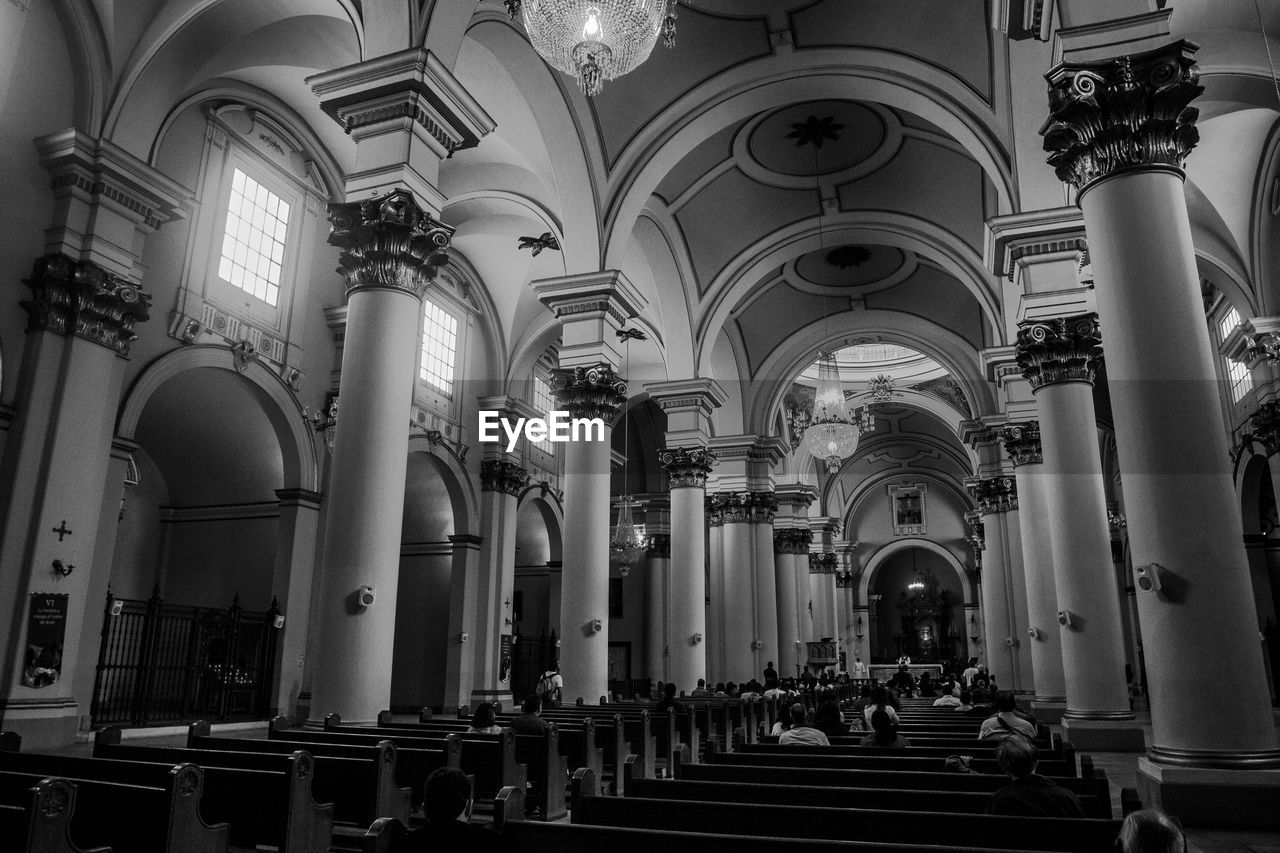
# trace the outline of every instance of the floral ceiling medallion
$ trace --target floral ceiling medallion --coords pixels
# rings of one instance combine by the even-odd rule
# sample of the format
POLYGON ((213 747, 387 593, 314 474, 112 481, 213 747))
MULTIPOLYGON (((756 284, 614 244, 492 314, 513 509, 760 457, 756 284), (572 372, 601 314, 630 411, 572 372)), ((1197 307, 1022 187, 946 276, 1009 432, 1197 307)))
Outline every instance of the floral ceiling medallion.
POLYGON ((871 257, 869 250, 863 246, 846 245, 835 248, 828 252, 825 259, 828 265, 841 269, 846 269, 850 267, 859 267, 871 257))
POLYGON ((796 146, 801 147, 812 144, 815 148, 822 148, 826 140, 838 141, 840 137, 838 132, 844 129, 844 125, 836 122, 833 116, 827 116, 820 118, 816 116, 810 116, 803 122, 792 124, 792 132, 787 134, 787 138, 796 140, 796 146))

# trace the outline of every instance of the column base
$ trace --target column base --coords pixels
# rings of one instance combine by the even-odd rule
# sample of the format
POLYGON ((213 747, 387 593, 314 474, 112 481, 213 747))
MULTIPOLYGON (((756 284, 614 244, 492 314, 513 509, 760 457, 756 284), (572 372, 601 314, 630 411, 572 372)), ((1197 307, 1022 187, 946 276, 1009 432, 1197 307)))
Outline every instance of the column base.
POLYGON ((1177 816, 1184 826, 1280 827, 1280 812, 1274 806, 1280 799, 1280 769, 1221 769, 1172 766, 1159 763, 1144 755, 1138 759, 1137 782, 1140 797, 1145 807, 1156 807, 1177 816))
POLYGON ((1061 724, 1067 707, 1065 699, 1059 698, 1032 698, 1029 703, 1031 710, 1038 722, 1048 724, 1061 724))
POLYGON ((22 751, 26 752, 75 745, 80 724, 79 705, 72 697, 52 697, 47 700, 13 700, 1 706, 4 730, 15 732, 22 737, 22 751))
POLYGON ((1100 751, 1105 752, 1144 752, 1146 748, 1144 731, 1140 723, 1133 720, 1104 720, 1080 719, 1064 716, 1061 721, 1064 741, 1068 741, 1080 752, 1100 751))
POLYGON ((519 707, 515 704, 513 695, 509 689, 490 690, 476 689, 471 692, 469 705, 473 713, 480 703, 488 702, 494 705, 496 713, 519 711, 519 707))

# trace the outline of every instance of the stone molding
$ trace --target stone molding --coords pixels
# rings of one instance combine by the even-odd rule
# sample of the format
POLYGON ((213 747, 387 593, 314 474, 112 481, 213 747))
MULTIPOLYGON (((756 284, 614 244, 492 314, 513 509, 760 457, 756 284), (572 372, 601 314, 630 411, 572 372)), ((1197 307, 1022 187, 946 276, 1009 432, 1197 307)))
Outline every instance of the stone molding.
POLYGON ((453 228, 434 219, 417 202, 409 190, 397 189, 379 197, 360 202, 333 204, 329 206, 330 233, 328 243, 341 249, 338 271, 343 277, 348 295, 363 289, 387 289, 404 291, 420 299, 439 268, 447 263, 453 228))
POLYGON ((824 553, 809 553, 809 574, 820 574, 835 575, 838 570, 838 558, 835 553, 828 552, 824 553))
POLYGON ((649 536, 649 546, 646 551, 646 556, 652 559, 670 559, 671 555, 671 538, 670 534, 660 533, 649 536))
POLYGON ((600 363, 595 365, 552 369, 551 374, 552 388, 557 404, 564 407, 573 418, 601 418, 609 424, 627 399, 627 383, 617 375, 612 365, 600 363))
POLYGON ((988 478, 976 478, 965 482, 966 488, 977 503, 978 512, 982 515, 1018 510, 1016 479, 1011 476, 999 476, 988 478))
POLYGON ((23 280, 32 291, 33 298, 20 303, 28 313, 28 329, 76 336, 108 348, 123 357, 128 355, 131 342, 138 337, 133 331, 135 323, 149 319, 150 295, 133 282, 107 272, 92 262, 75 260, 63 254, 50 254, 35 260, 31 278, 23 280))
POLYGON ((1240 433, 1238 441, 1231 450, 1233 464, 1238 464, 1240 458, 1246 450, 1269 457, 1280 451, 1280 401, 1271 401, 1260 405, 1258 409, 1249 416, 1248 428, 1240 433))
POLYGON ((993 431, 1002 443, 1015 468, 1025 465, 1043 463, 1043 457, 1038 420, 1025 422, 1011 423, 997 428, 993 431))
POLYGON ((661 468, 666 472, 670 489, 683 488, 705 488, 707 476, 715 463, 715 455, 704 447, 680 447, 663 450, 658 455, 658 461, 661 468))
POLYGON ((483 459, 480 464, 481 492, 498 492, 517 497, 529 483, 530 473, 515 462, 499 459, 483 459))
POLYGON ((774 552, 780 554, 802 555, 809 553, 813 538, 812 530, 803 528, 785 528, 774 531, 774 552))
POLYGON ((717 492, 707 496, 705 505, 708 517, 712 525, 732 523, 751 523, 755 524, 772 523, 778 504, 777 498, 772 491, 742 491, 740 492, 717 492))
POLYGON ((1097 181, 1126 170, 1164 168, 1181 173, 1185 158, 1198 142, 1197 109, 1188 105, 1203 92, 1193 57, 1196 45, 1181 39, 1158 49, 1099 62, 1061 63, 1048 72, 1050 117, 1041 131, 1048 160, 1060 180, 1076 187, 1082 193, 1097 181))
POLYGON ((1061 317, 1019 323, 1016 348, 1018 366, 1030 384, 1033 394, 1048 385, 1069 382, 1093 383, 1102 351, 1099 322, 1096 314, 1085 314, 1072 317, 1061 317))

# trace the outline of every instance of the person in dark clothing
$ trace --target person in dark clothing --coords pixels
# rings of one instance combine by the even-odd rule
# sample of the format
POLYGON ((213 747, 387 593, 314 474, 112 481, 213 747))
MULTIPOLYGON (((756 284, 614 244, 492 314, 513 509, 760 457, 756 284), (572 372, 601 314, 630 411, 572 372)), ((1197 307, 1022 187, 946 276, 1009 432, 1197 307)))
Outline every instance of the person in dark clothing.
POLYGON ((986 813, 1008 815, 1040 817, 1085 817, 1084 809, 1074 793, 1057 785, 1053 781, 1034 772, 1038 763, 1038 749, 1029 741, 1021 737, 1010 737, 1001 742, 996 751, 996 756, 1001 769, 1011 777, 1012 783, 996 791, 988 802, 986 813))
POLYGON ((861 745, 900 748, 906 748, 910 746, 910 741, 898 733, 896 722, 891 719, 888 710, 881 708, 874 711, 871 718, 872 733, 865 736, 860 740, 861 745))
POLYGON ((428 824, 405 833, 394 846, 395 853, 498 853, 503 850, 502 837, 490 828, 469 822, 473 804, 471 785, 464 773, 457 769, 441 767, 433 771, 426 779, 423 808, 428 824))
POLYGON ((677 686, 672 682, 664 684, 664 696, 658 703, 655 708, 655 713, 675 713, 682 712, 684 708, 683 704, 676 699, 677 686))
POLYGON ((547 730, 549 725, 540 717, 541 707, 541 701, 537 694, 532 694, 525 699, 522 705, 522 714, 511 721, 510 727, 519 735, 543 735, 547 730))
POLYGON ((774 661, 769 661, 763 673, 764 679, 764 686, 766 689, 778 686, 779 680, 779 675, 777 671, 774 667, 774 661))
POLYGON ((1182 828, 1175 819, 1157 809, 1142 809, 1128 814, 1122 825, 1117 842, 1117 850, 1121 853, 1186 853, 1186 840, 1182 828))
POLYGON ((826 734, 829 738, 847 735, 850 731, 844 722, 837 703, 834 699, 830 698, 821 702, 816 710, 813 723, 813 727, 826 734))

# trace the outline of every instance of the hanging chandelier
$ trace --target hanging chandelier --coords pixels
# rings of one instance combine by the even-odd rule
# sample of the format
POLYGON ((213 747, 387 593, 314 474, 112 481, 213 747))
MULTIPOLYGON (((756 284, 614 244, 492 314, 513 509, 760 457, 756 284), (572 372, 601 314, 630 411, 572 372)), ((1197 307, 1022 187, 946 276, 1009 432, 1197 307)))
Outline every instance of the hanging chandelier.
POLYGON ((531 43, 537 53, 554 68, 575 77, 584 95, 595 96, 601 91, 603 82, 630 73, 648 58, 660 35, 668 48, 674 47, 676 30, 675 0, 504 0, 510 19, 520 15, 531 43))
POLYGON ((844 460, 854 454, 862 433, 874 428, 874 418, 868 407, 860 407, 856 411, 850 410, 846 402, 834 352, 824 351, 819 354, 817 386, 812 415, 804 428, 802 447, 813 456, 825 462, 830 473, 837 473, 844 460))
MULTIPOLYGON (((618 567, 622 576, 628 574, 632 565, 640 559, 649 544, 648 540, 637 532, 632 513, 633 502, 629 494, 628 466, 629 456, 629 416, 623 413, 623 455, 622 488, 616 526, 609 544, 609 555, 610 565, 618 567)), ((625 365, 626 375, 630 376, 630 343, 632 339, 647 340, 646 335, 638 329, 625 329, 616 331, 617 336, 626 343, 625 365)))

